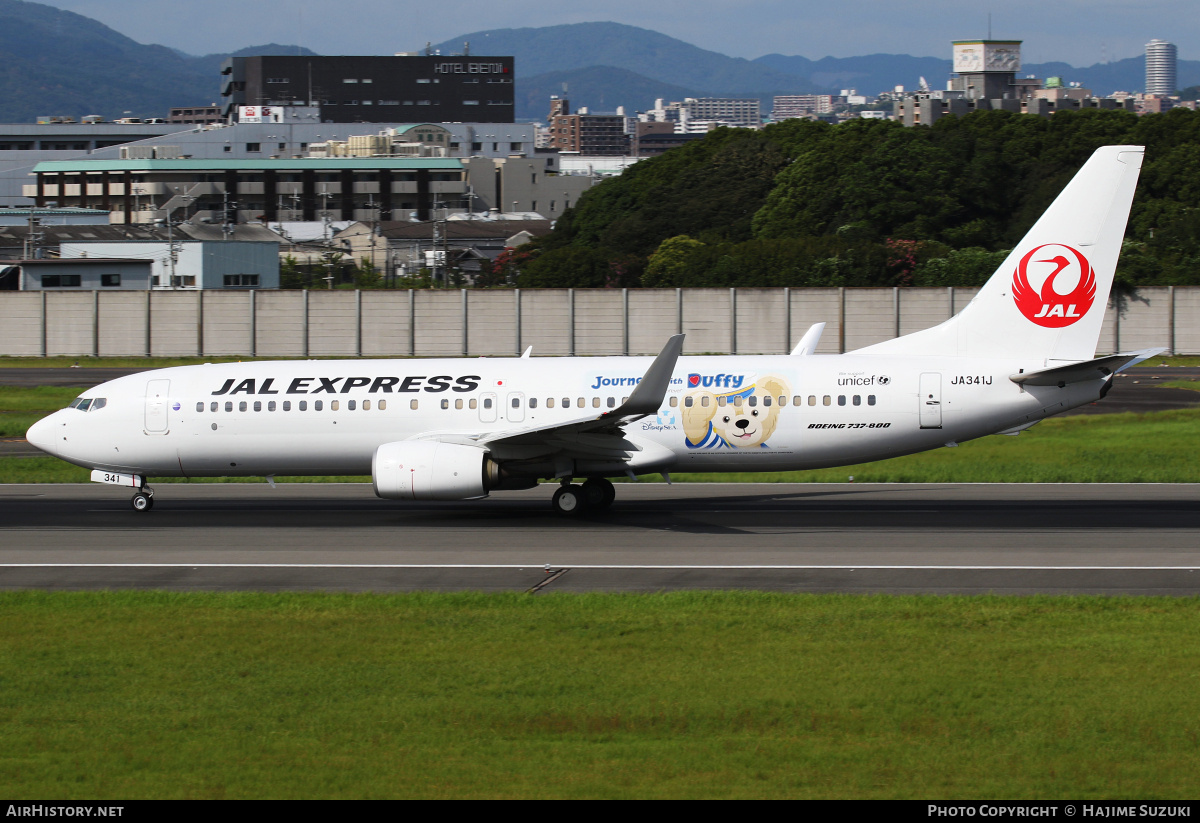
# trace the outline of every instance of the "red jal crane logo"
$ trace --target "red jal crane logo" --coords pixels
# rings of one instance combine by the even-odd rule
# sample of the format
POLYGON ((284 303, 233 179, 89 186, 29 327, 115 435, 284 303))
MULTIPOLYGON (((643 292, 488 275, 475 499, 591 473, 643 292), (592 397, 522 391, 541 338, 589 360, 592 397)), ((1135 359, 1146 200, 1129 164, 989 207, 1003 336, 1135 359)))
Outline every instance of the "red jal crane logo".
POLYGON ((1093 304, 1096 292, 1095 273, 1088 260, 1077 249, 1061 244, 1046 244, 1035 248, 1021 258, 1013 279, 1013 297, 1018 308, 1025 317, 1037 325, 1049 328, 1062 328, 1073 324, 1086 315, 1093 304), (1041 279, 1040 288, 1035 288, 1030 279, 1031 273, 1035 281, 1041 279))

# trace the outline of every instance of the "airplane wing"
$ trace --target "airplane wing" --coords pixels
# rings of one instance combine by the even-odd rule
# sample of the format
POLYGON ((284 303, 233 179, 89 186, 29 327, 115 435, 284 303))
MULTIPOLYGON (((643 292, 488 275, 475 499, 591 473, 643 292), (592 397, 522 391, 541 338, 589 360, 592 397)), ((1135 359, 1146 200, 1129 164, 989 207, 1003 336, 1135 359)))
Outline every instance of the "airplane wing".
POLYGON ((553 425, 507 430, 476 435, 457 434, 446 436, 433 432, 416 439, 433 439, 485 446, 498 458, 525 459, 553 455, 557 457, 606 460, 627 462, 632 454, 643 448, 625 437, 624 426, 658 411, 663 403, 675 365, 681 353, 685 334, 671 337, 625 402, 616 408, 600 414, 553 425))
POLYGON ((1114 373, 1133 366, 1147 359, 1163 352, 1164 347, 1133 352, 1122 353, 1042 370, 1011 375, 1009 380, 1020 385, 1037 386, 1057 386, 1062 387, 1069 384, 1107 378, 1114 373))

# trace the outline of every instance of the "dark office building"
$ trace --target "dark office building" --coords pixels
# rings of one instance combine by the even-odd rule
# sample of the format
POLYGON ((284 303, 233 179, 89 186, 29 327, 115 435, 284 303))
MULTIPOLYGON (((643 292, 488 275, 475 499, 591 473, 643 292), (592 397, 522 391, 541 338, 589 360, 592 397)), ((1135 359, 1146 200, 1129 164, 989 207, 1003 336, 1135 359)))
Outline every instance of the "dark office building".
POLYGON ((254 56, 229 58, 222 66, 221 95, 225 115, 236 114, 239 106, 262 106, 317 105, 323 122, 344 123, 402 123, 439 122, 512 123, 514 119, 513 57, 427 56, 254 56))

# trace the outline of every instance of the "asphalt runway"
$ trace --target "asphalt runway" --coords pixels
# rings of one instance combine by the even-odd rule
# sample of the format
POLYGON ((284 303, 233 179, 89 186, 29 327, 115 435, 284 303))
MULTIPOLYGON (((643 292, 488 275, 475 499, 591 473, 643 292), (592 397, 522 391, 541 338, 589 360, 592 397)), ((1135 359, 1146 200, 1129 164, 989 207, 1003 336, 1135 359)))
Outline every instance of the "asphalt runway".
POLYGON ((690 484, 620 484, 617 503, 607 514, 569 520, 551 512, 549 486, 475 502, 405 503, 375 499, 369 484, 160 484, 153 511, 138 514, 129 507, 127 490, 99 485, 0 486, 0 588, 87 589, 406 591, 416 590, 645 591, 692 589, 752 589, 801 592, 1200 595, 1200 485, 1020 485, 690 484))

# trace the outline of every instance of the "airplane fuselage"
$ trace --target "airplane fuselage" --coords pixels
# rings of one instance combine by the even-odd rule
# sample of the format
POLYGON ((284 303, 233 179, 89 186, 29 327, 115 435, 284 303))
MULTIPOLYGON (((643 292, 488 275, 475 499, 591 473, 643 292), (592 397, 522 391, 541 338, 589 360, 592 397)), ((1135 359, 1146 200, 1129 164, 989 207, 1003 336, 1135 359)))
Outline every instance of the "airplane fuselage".
MULTIPOLYGON (((178 367, 140 373, 110 381, 82 394, 86 398, 104 398, 102 409, 64 409, 47 418, 39 446, 70 462, 93 469, 149 476, 370 475, 374 453, 383 444, 419 437, 466 443, 483 441, 489 433, 554 426, 601 415, 627 400, 653 359, 645 357, 552 358, 313 361, 284 361, 178 367)), ((628 473, 798 470, 844 465, 907 454, 1018 427, 1099 398, 1106 382, 1099 379, 1059 386, 1019 386, 1009 376, 1046 367, 1044 362, 954 357, 836 355, 681 357, 676 364, 660 410, 624 426, 625 438, 639 448, 620 466, 602 455, 577 457, 564 473, 574 476, 616 476, 628 473)), ((502 444, 487 448, 497 461, 514 463, 536 459, 539 449, 502 444)))

